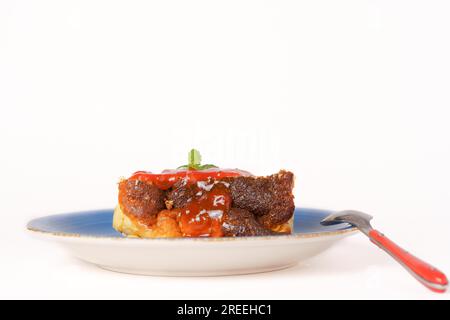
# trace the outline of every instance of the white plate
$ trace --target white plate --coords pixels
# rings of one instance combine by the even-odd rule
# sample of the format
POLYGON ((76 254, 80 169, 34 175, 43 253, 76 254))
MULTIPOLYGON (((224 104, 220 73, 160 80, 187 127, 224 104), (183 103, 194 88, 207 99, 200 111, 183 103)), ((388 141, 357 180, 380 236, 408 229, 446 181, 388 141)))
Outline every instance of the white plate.
POLYGON ((352 234, 357 230, 346 224, 323 226, 319 223, 330 211, 314 209, 297 208, 295 212, 294 234, 285 236, 223 238, 183 238, 161 239, 142 239, 126 238, 112 229, 112 220, 113 210, 103 210, 48 216, 30 221, 27 228, 39 237, 58 242, 77 258, 108 270, 134 274, 172 276, 212 276, 257 273, 287 268, 322 252, 344 237, 352 234))

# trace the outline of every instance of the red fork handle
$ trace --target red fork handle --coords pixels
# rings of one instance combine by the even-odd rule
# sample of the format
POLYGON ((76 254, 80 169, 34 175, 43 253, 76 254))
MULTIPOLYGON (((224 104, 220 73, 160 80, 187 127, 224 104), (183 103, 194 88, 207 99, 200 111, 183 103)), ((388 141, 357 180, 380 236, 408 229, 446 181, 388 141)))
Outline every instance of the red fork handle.
POLYGON ((435 292, 442 293, 446 291, 448 285, 448 281, 444 273, 443 273, 429 264, 419 259, 397 245, 380 232, 376 230, 370 230, 368 234, 371 241, 389 254, 408 270, 418 281, 431 290, 435 292))

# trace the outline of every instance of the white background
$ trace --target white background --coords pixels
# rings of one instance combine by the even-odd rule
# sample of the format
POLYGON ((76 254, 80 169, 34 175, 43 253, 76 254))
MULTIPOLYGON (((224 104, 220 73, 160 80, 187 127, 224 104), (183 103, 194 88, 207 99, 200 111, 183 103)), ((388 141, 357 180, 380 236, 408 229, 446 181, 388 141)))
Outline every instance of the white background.
POLYGON ((374 215, 374 225, 409 250, 450 274, 450 3, 446 1, 324 1, 249 1, 198 1, 0 0, 0 178, 1 223, 0 298, 409 298, 422 299, 449 298, 449 294, 441 295, 429 293, 392 260, 360 235, 351 237, 304 265, 273 273, 225 278, 160 278, 113 274, 74 260, 53 244, 34 240, 25 231, 26 221, 37 216, 62 212, 114 207, 116 200, 116 181, 139 169, 156 171, 184 164, 187 151, 194 146, 202 152, 204 161, 226 167, 239 167, 260 174, 270 174, 284 167, 297 173, 296 205, 336 209, 356 208, 374 215))

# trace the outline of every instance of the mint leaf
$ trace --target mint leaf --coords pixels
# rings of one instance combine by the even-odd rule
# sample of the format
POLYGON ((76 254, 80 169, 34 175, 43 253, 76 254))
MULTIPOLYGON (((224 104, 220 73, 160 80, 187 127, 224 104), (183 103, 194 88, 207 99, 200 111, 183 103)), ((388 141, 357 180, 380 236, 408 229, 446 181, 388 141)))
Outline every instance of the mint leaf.
POLYGON ((189 152, 188 157, 188 166, 194 168, 196 168, 200 166, 201 162, 201 156, 199 151, 195 149, 193 149, 189 152))
POLYGON ((199 170, 211 169, 212 168, 217 168, 217 166, 210 164, 204 164, 206 165, 201 165, 199 168, 199 170))
POLYGON ((195 149, 192 149, 188 154, 188 163, 187 165, 183 165, 177 168, 178 169, 184 169, 188 170, 192 169, 197 170, 203 170, 213 168, 217 168, 217 166, 210 164, 201 165, 201 155, 199 151, 195 149))

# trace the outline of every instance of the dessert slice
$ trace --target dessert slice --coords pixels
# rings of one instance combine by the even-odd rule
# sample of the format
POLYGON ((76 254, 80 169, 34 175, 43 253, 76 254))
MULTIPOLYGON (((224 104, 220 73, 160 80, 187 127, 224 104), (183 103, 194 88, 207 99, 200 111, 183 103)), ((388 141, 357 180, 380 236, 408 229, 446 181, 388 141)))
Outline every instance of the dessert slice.
POLYGON ((256 177, 245 171, 234 169, 222 169, 209 165, 200 166, 200 157, 196 149, 189 153, 190 164, 176 170, 167 170, 160 174, 154 174, 147 172, 138 172, 119 183, 119 203, 115 211, 113 224, 114 228, 125 235, 146 238, 173 237, 217 237, 252 236, 286 234, 291 232, 295 206, 292 191, 294 184, 294 174, 283 170, 276 174, 265 177, 256 177))

